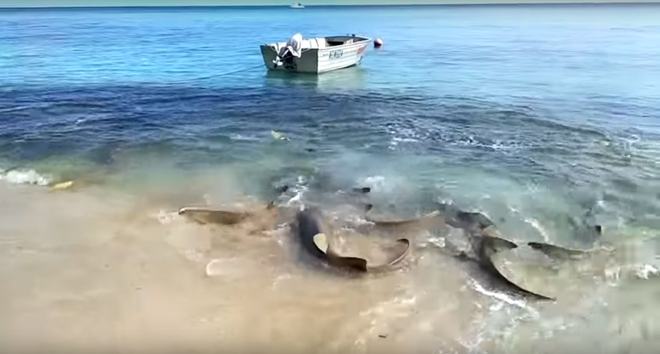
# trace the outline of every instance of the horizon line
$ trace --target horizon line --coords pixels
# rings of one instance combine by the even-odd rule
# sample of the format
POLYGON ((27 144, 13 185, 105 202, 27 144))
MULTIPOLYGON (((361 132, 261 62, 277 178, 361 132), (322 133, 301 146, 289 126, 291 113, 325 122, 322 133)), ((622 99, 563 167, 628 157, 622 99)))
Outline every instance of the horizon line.
MULTIPOLYGON (((432 4, 426 3, 390 3, 376 4, 372 3, 364 4, 356 3, 350 4, 317 4, 303 5, 307 8, 338 7, 407 7, 414 6, 418 7, 441 6, 489 6, 493 5, 498 6, 507 5, 511 6, 520 5, 639 5, 660 4, 660 0, 643 0, 627 1, 615 0, 611 1, 605 0, 543 0, 539 1, 531 0, 503 0, 467 2, 459 0, 447 0, 432 4)), ((282 4, 242 4, 188 5, 178 5, 174 4, 158 5, 77 5, 31 6, 0 6, 0 9, 10 9, 14 10, 27 9, 101 9, 106 8, 111 9, 115 8, 119 9, 124 8, 227 8, 239 8, 243 7, 252 8, 260 7, 289 8, 290 5, 282 4)))

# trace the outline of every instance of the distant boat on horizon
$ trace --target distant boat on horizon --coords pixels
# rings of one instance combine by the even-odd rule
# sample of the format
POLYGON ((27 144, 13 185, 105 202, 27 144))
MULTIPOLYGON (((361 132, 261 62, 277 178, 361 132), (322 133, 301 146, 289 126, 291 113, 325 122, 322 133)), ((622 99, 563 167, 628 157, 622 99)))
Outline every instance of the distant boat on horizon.
POLYGON ((295 4, 290 5, 290 8, 295 9, 302 9, 306 7, 301 3, 299 2, 297 3, 293 3, 295 4))

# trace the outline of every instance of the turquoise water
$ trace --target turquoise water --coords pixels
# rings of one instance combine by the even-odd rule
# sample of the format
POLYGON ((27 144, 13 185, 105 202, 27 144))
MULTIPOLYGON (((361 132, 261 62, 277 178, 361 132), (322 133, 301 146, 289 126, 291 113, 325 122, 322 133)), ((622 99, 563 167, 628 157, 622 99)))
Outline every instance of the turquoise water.
POLYGON ((389 177, 388 183, 400 183, 382 197, 424 206, 421 196, 450 200, 497 214, 510 214, 523 204, 536 219, 573 217, 601 210, 598 222, 618 227, 629 223, 659 226, 660 83, 660 7, 653 5, 554 6, 319 7, 296 12, 286 8, 154 8, 1 10, 0 155, 5 167, 25 166, 58 176, 75 177, 81 171, 118 168, 135 169, 145 160, 166 161, 177 170, 237 163, 251 178, 241 178, 242 187, 262 191, 279 178, 295 178, 299 174, 331 174, 337 185, 357 184, 371 176, 389 177), (315 77, 267 74, 257 47, 262 43, 283 40, 298 30, 307 36, 353 32, 385 39, 385 48, 370 51, 362 66, 315 77), (272 142, 270 130, 283 131, 291 140, 287 143, 272 142))
POLYGON ((276 178, 293 178, 312 169, 333 175, 339 185, 355 184, 368 177, 387 175, 402 193, 382 197, 423 205, 418 196, 447 199, 496 214, 507 214, 503 207, 522 198, 538 219, 580 215, 606 204, 599 222, 618 227, 629 223, 660 226, 659 166, 660 108, 660 7, 654 5, 554 6, 319 7, 294 12, 286 8, 159 8, 0 10, 0 91, 0 156, 6 168, 15 165, 41 169, 37 172, 74 177, 83 169, 116 168, 134 169, 141 159, 168 161, 177 171, 239 162, 251 177, 244 187, 263 191, 276 178), (362 66, 315 77, 268 74, 263 67, 258 44, 282 40, 298 30, 306 36, 352 33, 384 38, 383 50, 370 50, 362 66), (270 130, 282 131, 291 139, 289 143, 273 143, 270 130))
POLYGON ((42 324, 42 311, 48 311, 48 329, 35 343, 65 350, 73 343, 80 348, 157 348, 179 342, 181 348, 214 348, 242 344, 288 346, 295 340, 301 353, 315 350, 320 342, 331 352, 438 350, 513 352, 583 348, 603 352, 648 351, 658 344, 657 276, 660 265, 660 5, 537 5, 523 6, 313 7, 300 10, 273 7, 227 8, 0 9, 0 197, 3 216, 0 233, 6 300, 0 301, 0 312, 7 314, 6 348, 23 348, 35 338, 22 336, 42 324), (347 189, 369 186, 375 208, 400 217, 428 212, 439 202, 453 202, 461 208, 486 213, 505 237, 518 241, 544 241, 578 248, 612 243, 622 257, 603 267, 594 260, 577 278, 567 277, 559 305, 520 305, 497 296, 448 270, 461 268, 420 251, 404 273, 355 281, 307 274, 286 257, 288 241, 273 242, 235 237, 236 229, 224 239, 176 219, 176 209, 184 205, 217 204, 248 196, 266 201, 284 184, 291 187, 283 198, 301 198, 327 206, 338 201, 347 189), (383 38, 383 49, 370 49, 361 66, 313 77, 266 73, 259 51, 259 44, 284 40, 297 31, 307 37, 351 33, 383 38), (200 277, 206 262, 222 257, 243 282, 200 277), (38 193, 44 185, 65 180, 75 181, 72 193, 38 193), (107 321, 89 321, 89 311, 102 311, 107 321), (265 312, 276 317, 276 326, 262 320, 265 312), (374 332, 390 328, 388 342, 374 332), (591 232, 596 224, 604 227, 602 238, 591 232), (285 134, 288 140, 273 139, 272 130, 285 134))

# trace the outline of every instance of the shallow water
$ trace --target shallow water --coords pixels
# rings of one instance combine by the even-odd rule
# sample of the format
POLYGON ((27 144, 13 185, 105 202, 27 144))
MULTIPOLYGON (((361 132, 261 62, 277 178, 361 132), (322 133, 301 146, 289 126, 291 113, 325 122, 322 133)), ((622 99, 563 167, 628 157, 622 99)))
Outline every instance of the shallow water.
POLYGON ((302 11, 274 8, 0 10, 0 289, 0 352, 181 352, 256 351, 319 352, 546 352, 586 351, 615 352, 650 352, 660 344, 658 269, 660 265, 660 65, 660 7, 653 5, 599 6, 480 6, 313 8, 302 11), (399 271, 359 277, 335 272, 302 255, 285 221, 265 233, 252 233, 249 226, 225 227, 194 224, 175 213, 185 205, 261 205, 278 196, 275 190, 285 184, 292 188, 277 200, 280 205, 296 205, 298 198, 358 224, 361 219, 344 192, 358 186, 370 186, 369 200, 380 213, 402 218, 431 211, 439 200, 489 215, 502 235, 517 241, 543 241, 580 249, 605 247, 613 253, 543 271, 523 267, 519 257, 510 266, 523 283, 557 293, 557 303, 536 302, 499 291, 475 266, 438 252, 436 245, 455 236, 417 230, 404 235, 414 240, 413 252, 399 271), (267 74, 257 49, 260 43, 285 39, 296 30, 307 36, 351 32, 385 38, 383 50, 370 50, 361 66, 316 77, 267 74), (49 191, 48 184, 73 179, 71 190, 49 191), (596 237, 585 229, 594 224, 603 225, 603 237, 596 237), (283 133, 289 141, 274 140, 271 130, 283 133))

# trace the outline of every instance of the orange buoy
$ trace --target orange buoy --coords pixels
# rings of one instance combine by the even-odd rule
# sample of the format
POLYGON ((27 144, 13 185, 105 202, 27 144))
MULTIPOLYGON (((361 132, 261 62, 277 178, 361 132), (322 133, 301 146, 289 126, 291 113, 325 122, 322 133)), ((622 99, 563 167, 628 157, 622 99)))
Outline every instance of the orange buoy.
POLYGON ((381 48, 383 45, 383 40, 380 38, 376 38, 374 41, 374 48, 381 48))

